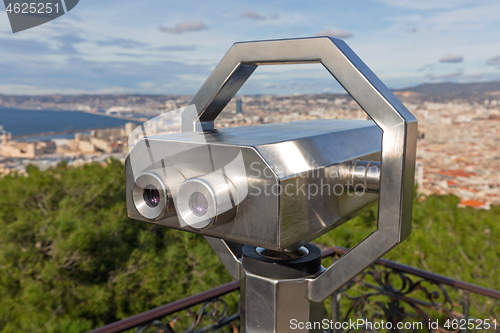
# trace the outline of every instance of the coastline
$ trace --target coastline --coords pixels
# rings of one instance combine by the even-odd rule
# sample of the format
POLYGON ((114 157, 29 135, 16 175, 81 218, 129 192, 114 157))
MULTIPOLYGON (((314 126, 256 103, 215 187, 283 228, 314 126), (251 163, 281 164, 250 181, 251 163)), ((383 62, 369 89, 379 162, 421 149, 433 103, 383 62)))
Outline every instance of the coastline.
POLYGON ((0 106, 0 124, 6 132, 10 132, 13 140, 30 141, 36 141, 49 140, 52 138, 64 138, 69 139, 73 137, 75 133, 84 133, 99 129, 99 130, 123 127, 128 121, 138 125, 147 120, 146 118, 138 118, 119 115, 111 115, 99 112, 92 112, 77 110, 56 109, 58 110, 40 109, 6 108, 0 106))

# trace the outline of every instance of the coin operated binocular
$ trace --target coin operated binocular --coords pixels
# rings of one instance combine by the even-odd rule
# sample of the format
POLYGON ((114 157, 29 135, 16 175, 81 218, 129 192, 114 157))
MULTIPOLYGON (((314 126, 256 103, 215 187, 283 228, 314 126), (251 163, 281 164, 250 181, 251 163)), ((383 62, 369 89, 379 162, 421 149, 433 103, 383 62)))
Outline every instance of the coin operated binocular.
POLYGON ((206 81, 182 114, 182 132, 166 135, 146 136, 135 145, 126 160, 127 209, 129 218, 204 235, 234 279, 241 281, 240 304, 241 332, 292 332, 290 322, 320 322, 324 316, 323 301, 345 283, 410 235, 417 133, 417 120, 343 41, 326 37, 312 38, 235 43, 206 81), (215 119, 259 65, 321 63, 344 88, 372 120, 337 120, 323 119, 219 129, 214 128, 215 119), (319 249, 308 242, 346 222, 368 205, 379 200, 377 230, 326 269, 321 266, 319 249))

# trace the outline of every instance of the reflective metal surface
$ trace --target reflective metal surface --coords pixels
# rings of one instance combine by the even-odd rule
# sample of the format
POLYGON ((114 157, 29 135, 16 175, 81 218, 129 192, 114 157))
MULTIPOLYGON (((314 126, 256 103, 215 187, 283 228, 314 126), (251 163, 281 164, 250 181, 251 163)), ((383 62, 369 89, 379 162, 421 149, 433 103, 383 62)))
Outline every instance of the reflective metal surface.
POLYGON ((162 179, 153 172, 145 172, 138 176, 135 180, 133 185, 132 196, 134 204, 137 210, 144 218, 154 220, 165 215, 167 211, 173 216, 175 213, 173 206, 172 198, 165 185, 162 179), (157 196, 157 200, 148 197, 155 193, 157 196), (171 209, 167 209, 168 206, 171 209))
POLYGON ((322 300, 371 263, 407 237, 411 231, 411 218, 417 134, 417 120, 394 95, 343 41, 326 37, 314 38, 237 43, 231 48, 192 100, 198 111, 198 119, 183 119, 183 130, 196 130, 193 121, 199 121, 202 128, 211 128, 216 117, 258 65, 271 64, 319 62, 328 70, 383 131, 378 224, 377 230, 333 265, 318 278, 310 281, 307 295, 311 300, 318 301, 322 300))
MULTIPOLYGON (((233 277, 240 280, 242 291, 240 303, 242 329, 251 332, 292 332, 289 319, 294 318, 305 321, 322 320, 323 300, 410 234, 417 133, 417 120, 342 40, 326 37, 235 43, 191 101, 197 112, 184 112, 182 116, 182 134, 147 138, 132 151, 127 160, 127 204, 129 217, 180 229, 203 233, 233 277), (214 128, 214 120, 259 65, 320 62, 374 121, 352 121, 324 120, 242 127, 206 132, 214 128), (135 171, 146 172, 152 168, 175 166, 188 179, 220 171, 235 185, 237 212, 230 222, 199 230, 183 224, 183 218, 170 217, 156 221, 143 218, 132 203, 132 187, 135 171), (292 251, 352 218, 364 207, 378 198, 379 207, 377 230, 318 275, 299 278, 276 279, 250 273, 240 261, 239 247, 233 242, 253 245, 277 251, 292 251), (230 175, 225 173, 225 167, 241 158, 245 167, 230 175), (153 156, 153 150, 157 157, 150 166, 134 163, 134 172, 130 160, 153 156), (362 184, 370 193, 336 193, 335 189, 348 190, 362 184)), ((167 187, 169 176, 165 175, 167 187)))
POLYGON ((232 220, 237 210, 237 204, 234 202, 239 202, 237 196, 237 192, 232 182, 221 174, 215 173, 210 174, 194 178, 191 178, 182 183, 177 193, 176 207, 179 215, 190 227, 197 229, 203 229, 223 224, 232 220))
POLYGON ((316 246, 310 244, 292 252, 282 252, 267 250, 246 245, 243 248, 242 266, 245 272, 245 278, 241 284, 240 313, 246 314, 242 318, 246 332, 322 332, 322 327, 317 325, 311 329, 310 327, 299 327, 298 323, 316 322, 318 325, 324 317, 324 307, 323 302, 311 302, 306 298, 307 282, 306 277, 314 277, 322 270, 321 263, 321 252, 316 246))
MULTIPOLYGON (((128 214, 132 218, 245 244, 253 245, 280 251, 299 247, 347 221, 361 209, 378 198, 376 193, 356 193, 346 186, 354 160, 380 161, 381 130, 371 121, 322 119, 289 123, 271 124, 222 129, 214 133, 192 132, 148 137, 148 143, 158 161, 143 170, 136 170, 139 174, 159 169, 167 172, 157 172, 170 189, 171 185, 181 190, 171 192, 178 216, 154 220, 146 219, 138 213, 133 204, 128 204, 128 214), (189 205, 190 196, 196 192, 202 192, 210 203, 206 218, 193 215, 189 205), (179 177, 172 177, 168 171, 172 166, 176 170, 182 170, 183 177, 180 186, 179 177), (241 166, 234 168, 229 167, 241 158, 241 166)), ((126 162, 127 170, 127 190, 133 186, 131 159, 142 159, 143 149, 139 143, 131 152, 126 162)))
POLYGON ((207 236, 205 238, 230 274, 233 279, 238 280, 243 280, 245 276, 241 261, 242 254, 241 253, 242 244, 228 242, 224 240, 207 236))
POLYGON ((308 255, 309 251, 306 247, 302 246, 301 247, 293 251, 276 251, 263 248, 259 247, 256 248, 256 252, 260 255, 266 258, 276 260, 285 260, 302 258, 308 255))
POLYGON ((366 161, 356 160, 349 171, 350 177, 350 183, 353 189, 355 190, 370 191, 368 192, 378 193, 380 186, 380 163, 372 161, 366 161))
POLYGON ((245 323, 245 327, 241 330, 247 333, 280 332, 303 332, 316 333, 323 332, 320 326, 310 330, 303 327, 294 329, 294 323, 303 323, 312 322, 321 323, 324 316, 324 306, 322 302, 318 303, 308 301, 304 296, 307 288, 307 284, 303 279, 289 280, 280 280, 267 278, 248 273, 246 277, 245 282, 241 284, 240 291, 240 303, 244 310, 245 315, 240 322, 245 323))

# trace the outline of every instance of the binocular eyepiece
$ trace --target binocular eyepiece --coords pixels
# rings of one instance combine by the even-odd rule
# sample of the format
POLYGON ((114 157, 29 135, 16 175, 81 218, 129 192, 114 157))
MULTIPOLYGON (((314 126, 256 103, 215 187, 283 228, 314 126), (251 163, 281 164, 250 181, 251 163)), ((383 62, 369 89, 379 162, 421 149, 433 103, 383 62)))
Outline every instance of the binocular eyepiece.
POLYGON ((143 172, 135 179, 132 192, 133 201, 136 209, 144 218, 151 220, 155 220, 166 215, 170 204, 171 210, 175 210, 171 204, 172 198, 163 181, 159 176, 152 172, 143 172))
POLYGON ((185 179, 180 172, 173 168, 168 168, 170 183, 173 187, 168 187, 161 176, 151 171, 145 171, 137 176, 133 185, 133 201, 136 209, 144 218, 154 221, 177 215, 181 223, 195 229, 203 229, 228 222, 233 218, 237 210, 238 194, 235 187, 229 179, 220 173, 214 173, 185 179))

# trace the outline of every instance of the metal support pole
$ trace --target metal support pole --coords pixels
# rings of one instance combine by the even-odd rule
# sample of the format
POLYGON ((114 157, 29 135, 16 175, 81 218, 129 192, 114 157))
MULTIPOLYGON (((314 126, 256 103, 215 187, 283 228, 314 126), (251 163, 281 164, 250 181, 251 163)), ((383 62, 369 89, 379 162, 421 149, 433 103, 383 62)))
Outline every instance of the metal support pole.
POLYGON ((240 279, 240 331, 248 333, 281 333, 288 332, 317 333, 322 332, 321 323, 324 317, 324 301, 318 302, 311 301, 306 298, 309 279, 313 278, 324 270, 321 265, 321 252, 315 245, 308 244, 292 252, 275 251, 248 245, 244 245, 241 249, 241 260, 234 255, 233 251, 227 243, 210 237, 206 237, 219 257, 234 277, 240 279))

